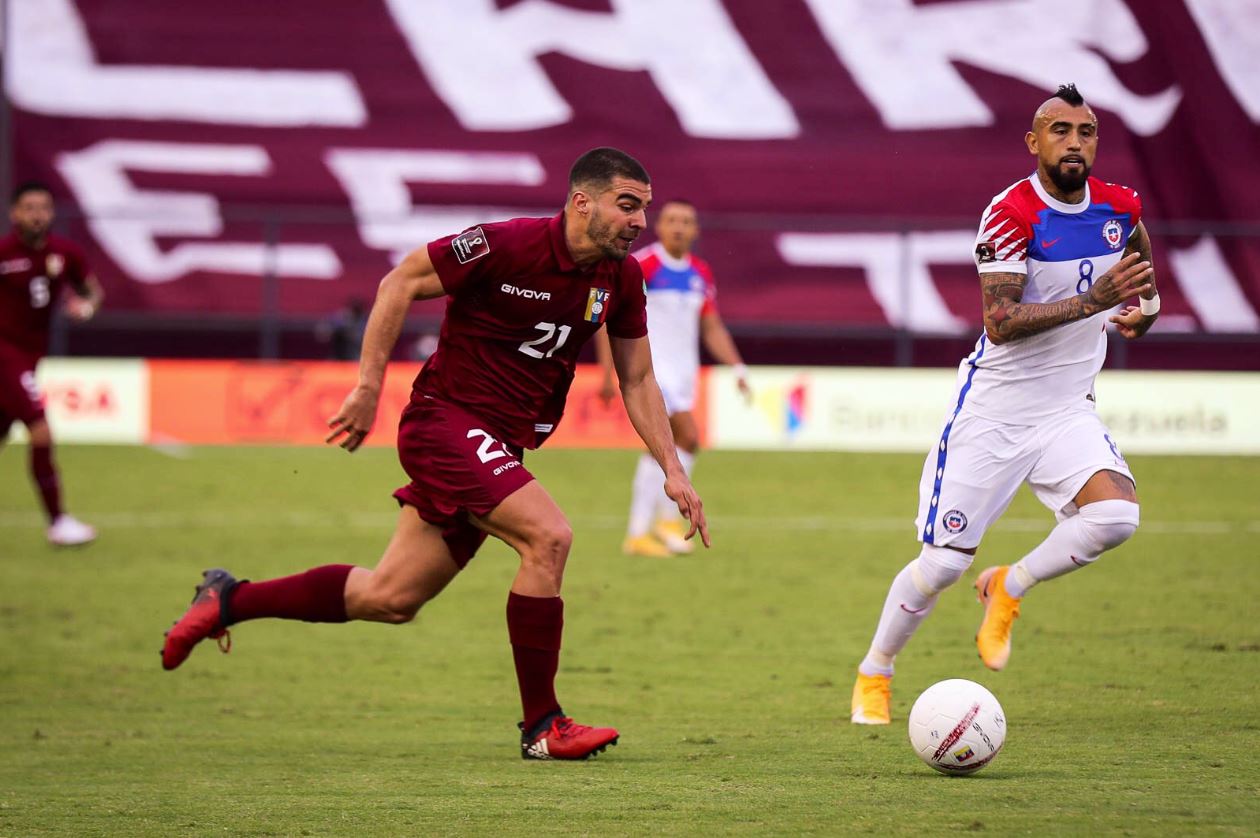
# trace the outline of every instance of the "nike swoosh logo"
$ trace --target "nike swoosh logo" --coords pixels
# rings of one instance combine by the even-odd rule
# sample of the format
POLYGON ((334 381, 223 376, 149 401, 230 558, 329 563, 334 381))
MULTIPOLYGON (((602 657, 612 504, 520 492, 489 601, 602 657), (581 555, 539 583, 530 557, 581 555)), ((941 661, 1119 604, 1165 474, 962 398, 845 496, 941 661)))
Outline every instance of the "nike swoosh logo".
POLYGON ((926 610, 927 606, 917 609, 911 609, 907 608, 903 602, 900 606, 902 610, 906 611, 908 613, 913 614, 917 614, 921 613, 926 610))
POLYGON ((1059 241, 1060 241, 1062 237, 1059 237, 1052 240, 1041 240, 1041 246, 1044 248, 1050 248, 1059 241))

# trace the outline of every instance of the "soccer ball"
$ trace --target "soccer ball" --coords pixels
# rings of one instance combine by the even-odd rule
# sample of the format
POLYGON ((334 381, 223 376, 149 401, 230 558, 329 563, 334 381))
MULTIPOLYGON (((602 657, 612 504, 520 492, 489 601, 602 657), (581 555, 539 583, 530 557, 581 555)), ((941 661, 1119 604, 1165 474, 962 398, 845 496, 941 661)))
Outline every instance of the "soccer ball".
POLYGON ((992 693, 980 684, 964 679, 951 679, 936 683, 923 692, 912 707, 909 717, 909 737, 916 754, 926 763, 939 772, 954 775, 970 774, 987 765, 1000 751, 1005 741, 1006 723, 1003 710, 992 693))

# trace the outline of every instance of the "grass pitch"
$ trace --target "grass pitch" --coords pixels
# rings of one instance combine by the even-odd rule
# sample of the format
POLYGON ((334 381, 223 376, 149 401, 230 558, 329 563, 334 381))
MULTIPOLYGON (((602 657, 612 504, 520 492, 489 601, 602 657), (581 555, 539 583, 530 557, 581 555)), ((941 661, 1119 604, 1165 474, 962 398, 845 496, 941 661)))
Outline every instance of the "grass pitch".
MULTIPOLYGON (((518 704, 503 612, 515 560, 495 543, 411 626, 328 626, 261 620, 236 627, 229 657, 204 644, 178 672, 163 673, 157 658, 163 629, 183 611, 203 568, 220 565, 257 580, 331 562, 373 563, 388 538, 401 474, 391 452, 261 448, 195 449, 178 458, 145 449, 66 447, 59 454, 71 508, 103 531, 98 544, 73 552, 45 546, 21 447, 0 451, 0 835, 811 834, 985 831, 999 833, 1253 834, 1260 821, 1260 565, 1260 459, 1135 458, 1144 523, 1136 538, 1088 570, 1042 585, 1026 598, 1009 669, 991 674, 980 665, 971 640, 981 612, 965 583, 948 593, 899 661, 891 728, 858 728, 847 723, 850 685, 892 575, 917 552, 912 529, 919 456, 707 453, 696 476, 714 527, 715 547, 705 555, 661 561, 623 558, 618 551, 634 458, 631 452, 542 452, 529 464, 572 517, 577 537, 566 581, 566 633, 559 687, 566 709, 583 722, 618 725, 622 744, 587 764, 525 763, 517 755, 518 704), (998 695, 1011 725, 1004 753, 974 778, 940 777, 918 761, 907 744, 904 719, 919 690, 948 676, 978 679, 998 695)), ((986 541, 976 568, 1017 558, 1048 532, 1052 518, 1025 492, 986 541)))

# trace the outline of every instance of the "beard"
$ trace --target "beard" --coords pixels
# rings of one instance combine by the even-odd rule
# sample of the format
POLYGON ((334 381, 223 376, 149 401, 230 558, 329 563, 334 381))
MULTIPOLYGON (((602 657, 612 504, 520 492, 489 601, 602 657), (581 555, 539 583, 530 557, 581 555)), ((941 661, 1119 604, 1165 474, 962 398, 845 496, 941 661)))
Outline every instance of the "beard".
POLYGON ((628 249, 622 250, 619 245, 619 238, 611 223, 606 222, 597 213, 592 215, 587 228, 587 235, 599 248, 603 256, 622 262, 628 254, 628 249))
POLYGON ((1066 193, 1076 192, 1083 188, 1092 170, 1091 166, 1082 161, 1080 172, 1065 172, 1062 167, 1062 163, 1057 163, 1048 169, 1048 174, 1052 182, 1061 190, 1066 193))

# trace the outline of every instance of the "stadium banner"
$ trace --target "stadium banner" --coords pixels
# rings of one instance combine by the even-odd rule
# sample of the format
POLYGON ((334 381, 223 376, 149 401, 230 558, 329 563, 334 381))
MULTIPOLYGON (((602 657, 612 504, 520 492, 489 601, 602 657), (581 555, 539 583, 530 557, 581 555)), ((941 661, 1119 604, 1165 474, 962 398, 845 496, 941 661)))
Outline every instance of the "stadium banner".
MULTIPOLYGON (((948 413, 955 408, 956 369, 801 368, 757 367, 749 373, 755 396, 750 404, 741 400, 731 371, 719 367, 709 371, 709 445, 716 449, 829 450, 926 453, 939 439, 948 413)), ((1260 375, 1246 373, 1153 372, 1104 371, 1096 385, 1099 412, 1126 454, 1260 454, 1260 375)))
MULTIPOLYGON (((46 358, 36 369, 36 382, 44 397, 46 414, 55 438, 59 442, 114 444, 142 444, 147 440, 149 423, 149 386, 146 362, 140 359, 102 359, 46 358)), ((11 432, 13 441, 26 441, 26 429, 16 422, 11 432)))
POLYGON ((290 317, 328 315, 355 297, 371 299, 378 281, 402 254, 432 239, 493 219, 556 213, 565 199, 569 166, 582 150, 613 143, 643 160, 659 200, 682 195, 697 204, 704 232, 697 248, 714 268, 728 321, 905 328, 918 333, 969 334, 980 325, 973 257, 979 218, 993 196, 1034 170, 1023 140, 1035 108, 1062 82, 1075 82, 1101 118, 1095 175, 1139 191, 1160 271, 1163 330, 1260 333, 1260 53, 1243 34, 1256 30, 1255 3, 1226 0, 1079 0, 1050 15, 1041 1, 765 0, 498 0, 360 0, 278 0, 230 5, 132 0, 8 0, 4 72, 11 103, 14 177, 46 180, 63 200, 65 231, 85 246, 114 310, 255 315, 271 304, 290 317))
MULTIPOLYGON (((151 416, 148 440, 156 444, 322 444, 328 433, 327 420, 334 415, 357 380, 357 364, 350 362, 250 362, 150 360, 151 416)), ((599 448, 625 448, 641 445, 619 399, 605 406, 599 395, 603 372, 595 365, 581 365, 571 388, 564 420, 548 447, 599 448)), ((390 447, 396 443, 396 424, 410 397, 412 382, 421 364, 399 362, 390 365, 379 405, 377 425, 365 444, 390 447)), ((704 419, 703 397, 697 406, 698 418, 704 419)))

